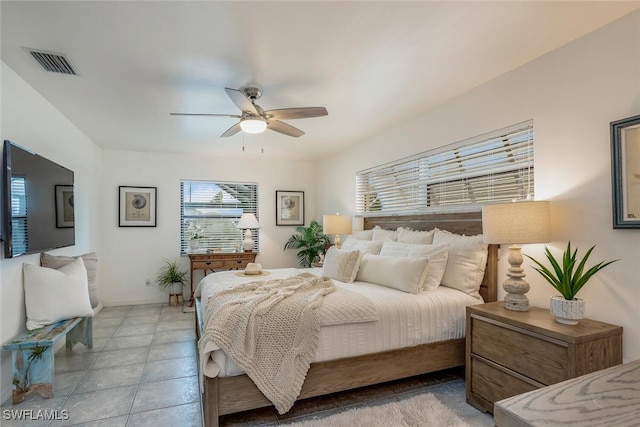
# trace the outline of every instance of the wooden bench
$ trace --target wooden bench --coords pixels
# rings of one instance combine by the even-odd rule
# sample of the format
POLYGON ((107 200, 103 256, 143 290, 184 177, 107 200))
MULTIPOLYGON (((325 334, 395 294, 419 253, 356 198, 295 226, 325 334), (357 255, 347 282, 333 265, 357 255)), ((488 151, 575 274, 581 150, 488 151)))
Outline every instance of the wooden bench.
POLYGON ((67 319, 35 330, 23 332, 1 346, 3 351, 12 351, 13 377, 13 391, 12 396, 14 404, 22 402, 30 392, 35 391, 45 398, 51 398, 54 394, 55 369, 54 364, 54 346, 61 338, 66 336, 66 350, 70 351, 77 342, 83 343, 87 348, 93 348, 92 317, 67 319))

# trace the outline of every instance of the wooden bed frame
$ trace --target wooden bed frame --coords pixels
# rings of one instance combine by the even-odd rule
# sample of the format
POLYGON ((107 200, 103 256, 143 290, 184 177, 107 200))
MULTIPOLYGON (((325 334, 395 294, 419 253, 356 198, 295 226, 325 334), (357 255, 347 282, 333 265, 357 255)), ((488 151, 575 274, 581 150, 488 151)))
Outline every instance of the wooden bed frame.
MULTIPOLYGON (((312 363, 305 380, 298 400, 409 377, 465 365, 465 338, 458 339, 336 360, 312 363)), ((263 395, 247 375, 227 377, 205 378, 201 397, 205 426, 210 427, 218 427, 220 416, 273 405, 270 401, 263 395)), ((371 229, 377 225, 386 229, 394 229, 404 227, 416 230, 430 230, 435 227, 460 234, 472 235, 482 233, 481 212, 465 213, 365 218, 364 229, 371 229)), ((497 245, 489 245, 488 261, 480 292, 485 302, 497 301, 497 245)), ((199 340, 201 333, 201 307, 200 300, 196 298, 196 334, 199 340)))

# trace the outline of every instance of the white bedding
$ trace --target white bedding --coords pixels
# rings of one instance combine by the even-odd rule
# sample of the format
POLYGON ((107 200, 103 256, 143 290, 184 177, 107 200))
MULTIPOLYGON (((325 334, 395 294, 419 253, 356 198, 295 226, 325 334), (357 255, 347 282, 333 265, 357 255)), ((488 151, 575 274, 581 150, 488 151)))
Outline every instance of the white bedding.
MULTIPOLYGON (((464 337, 465 333, 465 306, 483 303, 482 301, 458 290, 442 286, 434 290, 424 291, 416 295, 377 285, 363 282, 345 283, 334 280, 336 285, 366 296, 372 301, 377 310, 378 320, 366 322, 326 326, 321 328, 319 345, 316 354, 315 361, 323 361, 389 350, 464 337)), ((266 280, 287 277, 305 271, 322 276, 322 269, 318 268, 302 270, 290 268, 270 270, 269 275, 257 277, 239 277, 235 271, 220 272, 206 276, 199 284, 195 294, 202 297, 202 309, 206 310, 206 302, 214 286, 232 286, 236 284, 258 279, 266 280)), ((243 374, 242 370, 220 350, 215 350, 203 370, 206 375, 210 376, 214 373, 221 377, 243 374)))

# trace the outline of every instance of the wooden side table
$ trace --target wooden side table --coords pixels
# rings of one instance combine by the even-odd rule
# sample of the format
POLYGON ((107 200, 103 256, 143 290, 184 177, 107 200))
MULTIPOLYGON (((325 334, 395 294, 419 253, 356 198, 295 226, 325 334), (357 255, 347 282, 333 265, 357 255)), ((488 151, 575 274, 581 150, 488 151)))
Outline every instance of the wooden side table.
POLYGON ((189 253, 190 265, 190 299, 189 306, 192 306, 194 301, 194 289, 193 285, 194 271, 202 269, 205 277, 210 272, 214 272, 223 270, 242 269, 246 268, 247 264, 254 262, 257 254, 254 252, 216 252, 212 253, 189 253))
POLYGON ((479 409, 493 412, 493 406, 496 401, 616 365, 622 364, 622 327, 583 318, 578 325, 564 325, 556 322, 547 309, 532 306, 529 311, 521 312, 504 309, 503 301, 467 307, 466 352, 465 377, 467 402, 479 409))

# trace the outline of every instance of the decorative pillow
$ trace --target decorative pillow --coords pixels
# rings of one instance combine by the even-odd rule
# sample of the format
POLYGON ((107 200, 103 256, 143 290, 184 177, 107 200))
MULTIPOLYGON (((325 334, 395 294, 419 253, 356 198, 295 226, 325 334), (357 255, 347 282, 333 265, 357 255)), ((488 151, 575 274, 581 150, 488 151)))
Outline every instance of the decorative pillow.
POLYGON ((418 258, 426 258, 428 261, 422 285, 422 289, 427 290, 431 290, 435 289, 439 286, 444 274, 447 265, 448 253, 447 247, 443 245, 420 245, 388 241, 385 241, 379 255, 388 256, 418 258))
POLYGON ((437 229, 436 228, 434 236, 434 244, 440 245, 443 244, 447 246, 448 250, 448 258, 446 268, 440 285, 454 288, 480 299, 479 289, 483 278, 487 260, 487 251, 488 245, 483 242, 482 235, 470 236, 460 235, 437 229))
POLYGON ((352 231, 352 232, 351 236, 356 239, 361 240, 372 240, 373 234, 373 230, 355 230, 357 231, 352 231))
POLYGON ((356 278, 359 281, 372 283, 396 289, 404 292, 416 294, 420 292, 423 279, 427 264, 427 259, 423 258, 413 258, 393 257, 369 254, 365 254, 362 258, 356 278))
POLYGON ((43 252, 40 256, 41 266, 56 269, 58 269, 69 264, 78 258, 82 258, 87 272, 88 288, 92 308, 96 308, 99 304, 99 296, 97 286, 97 270, 98 258, 95 252, 85 254, 78 257, 68 256, 57 256, 48 254, 43 252))
POLYGON ((355 279, 361 259, 360 251, 356 250, 350 250, 338 249, 333 245, 326 253, 323 265, 323 275, 324 275, 336 280, 347 283, 352 283, 355 279))
POLYGON ((399 228, 398 231, 397 241, 402 243, 421 244, 432 244, 435 230, 427 231, 416 231, 404 228, 399 228))
POLYGON ((30 264, 23 264, 26 312, 27 316, 27 329, 32 330, 66 319, 77 317, 93 317, 93 310, 90 303, 87 281, 87 271, 81 257, 58 269, 54 269, 30 264))
POLYGON ((375 226, 373 229, 373 233, 372 240, 377 241, 391 240, 396 241, 397 239, 397 234, 398 234, 397 230, 387 230, 383 229, 379 226, 375 226))
POLYGON ((383 243, 382 241, 361 240, 355 239, 350 237, 342 244, 341 249, 346 250, 359 250, 362 254, 366 253, 379 254, 383 243))

